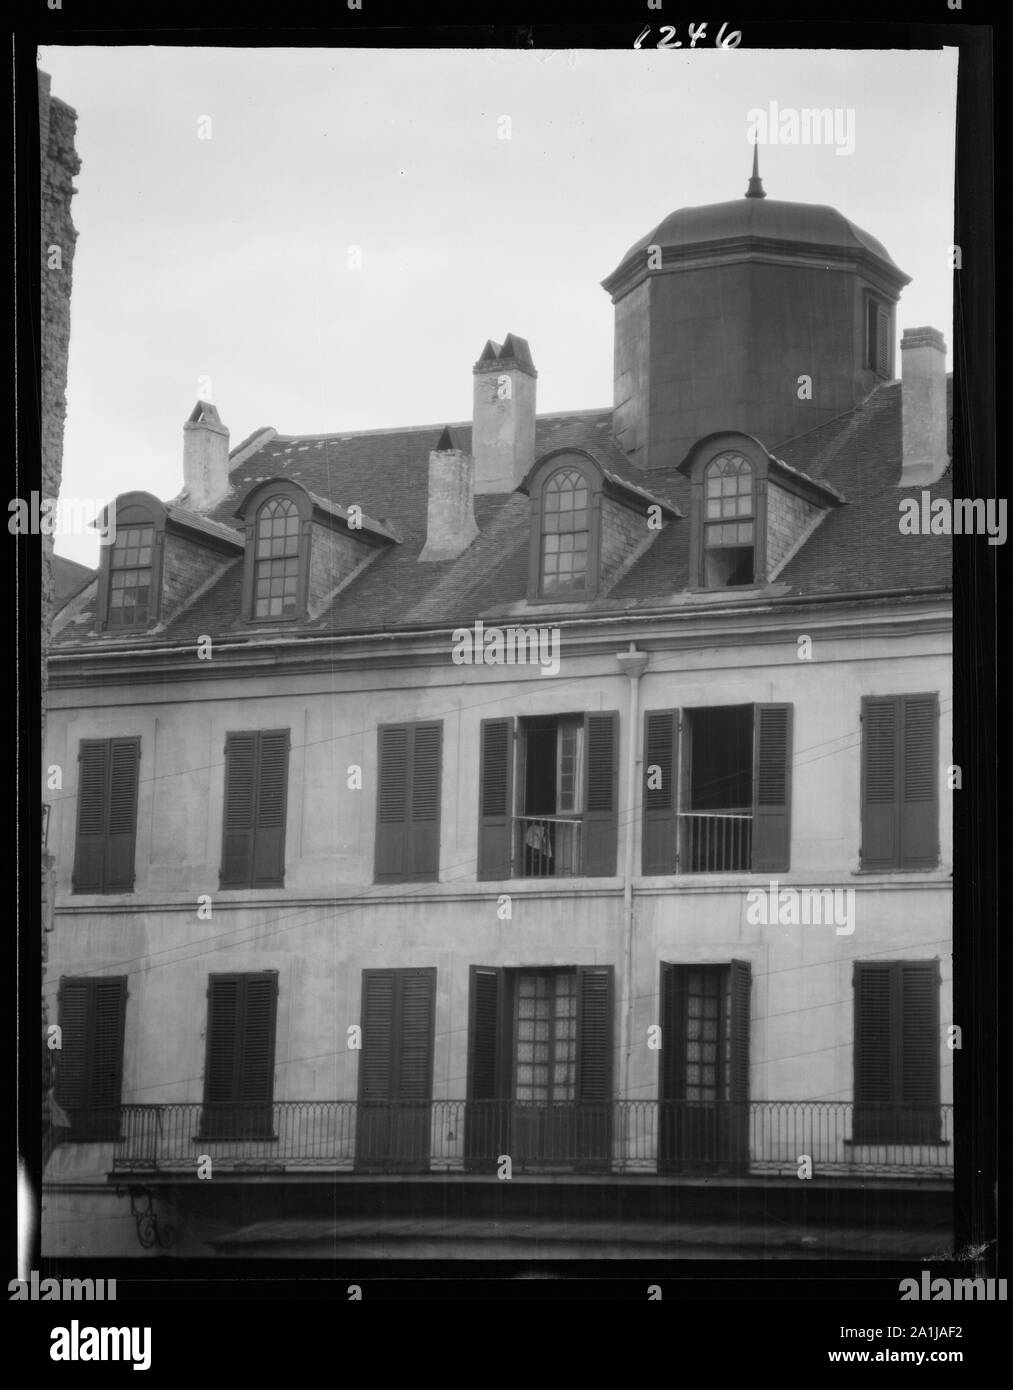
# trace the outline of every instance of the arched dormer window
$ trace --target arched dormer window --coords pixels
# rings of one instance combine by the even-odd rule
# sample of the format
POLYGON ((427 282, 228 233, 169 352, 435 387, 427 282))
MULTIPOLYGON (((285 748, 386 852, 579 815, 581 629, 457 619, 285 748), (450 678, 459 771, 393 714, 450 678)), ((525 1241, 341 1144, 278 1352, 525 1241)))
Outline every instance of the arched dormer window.
POLYGON ((704 583, 708 588, 752 584, 755 572, 754 553, 756 514, 753 470, 747 459, 737 452, 729 451, 717 455, 704 469, 704 583))
POLYGON ((251 490, 236 513, 245 522, 246 550, 243 612, 249 622, 283 622, 303 618, 306 613, 313 504, 309 494, 298 484, 280 478, 266 481, 251 490))
POLYGON ((300 539, 300 517, 294 501, 285 497, 268 498, 257 513, 255 544, 253 618, 262 619, 296 616, 299 605, 300 539))
POLYGON ((586 594, 588 587, 588 574, 590 527, 589 491, 586 479, 575 468, 560 468, 550 475, 543 489, 540 562, 542 591, 546 595, 586 594))
POLYGON ((591 462, 575 452, 565 451, 545 461, 534 476, 531 489, 532 509, 532 530, 530 596, 533 601, 579 601, 593 597, 599 587, 600 474, 591 462))
POLYGON ((111 543, 104 543, 100 575, 99 608, 102 630, 115 633, 147 627, 158 618, 160 607, 161 565, 165 526, 165 509, 155 498, 143 493, 125 495, 111 503, 103 517, 107 520, 110 510, 115 517, 111 543))

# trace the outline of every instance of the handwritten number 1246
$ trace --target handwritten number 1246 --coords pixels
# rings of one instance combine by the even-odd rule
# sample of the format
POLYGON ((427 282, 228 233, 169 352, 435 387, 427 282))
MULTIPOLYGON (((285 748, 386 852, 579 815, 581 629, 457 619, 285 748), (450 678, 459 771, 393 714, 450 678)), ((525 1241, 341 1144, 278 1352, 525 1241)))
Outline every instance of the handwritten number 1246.
MULTIPOLYGON (((655 47, 662 49, 674 49, 682 46, 682 42, 676 39, 676 26, 665 25, 660 28, 661 37, 655 47)), ((715 42, 715 47, 728 48, 737 47, 741 41, 741 31, 733 31, 725 37, 726 23, 722 24, 715 42)), ((706 37, 706 21, 698 25, 690 24, 688 30, 691 48, 695 48, 698 41, 706 37)), ((651 31, 648 25, 634 43, 634 49, 641 49, 644 40, 651 31)))

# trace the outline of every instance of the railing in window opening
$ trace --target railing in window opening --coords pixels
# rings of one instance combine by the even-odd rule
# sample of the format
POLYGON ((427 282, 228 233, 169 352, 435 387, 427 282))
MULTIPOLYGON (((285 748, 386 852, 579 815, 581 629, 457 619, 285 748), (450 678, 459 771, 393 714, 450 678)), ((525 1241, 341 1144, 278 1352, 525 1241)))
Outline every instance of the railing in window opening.
POLYGON ((534 878, 575 876, 581 874, 582 840, 582 818, 542 816, 535 817, 514 817, 514 843, 513 874, 517 877, 534 878))
POLYGON ((752 813, 748 810, 731 810, 717 812, 679 812, 680 830, 680 844, 679 867, 682 872, 706 872, 747 871, 751 864, 752 813))

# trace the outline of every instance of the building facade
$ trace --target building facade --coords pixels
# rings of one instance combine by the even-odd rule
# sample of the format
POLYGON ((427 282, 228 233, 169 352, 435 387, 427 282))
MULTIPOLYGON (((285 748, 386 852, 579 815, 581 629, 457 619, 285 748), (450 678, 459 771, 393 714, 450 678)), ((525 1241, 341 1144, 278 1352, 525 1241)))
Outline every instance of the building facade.
POLYGON ((753 1210, 835 1229, 838 1249, 869 1250, 868 1211, 908 1212, 936 1240, 952 1179, 950 579, 946 537, 903 533, 900 501, 947 495, 947 383, 941 334, 908 329, 896 380, 897 301, 906 279, 880 244, 831 209, 766 200, 756 178, 745 200, 676 212, 630 250, 604 284, 617 306, 614 408, 538 416, 533 355, 521 337, 487 343, 474 366, 474 418, 460 425, 307 437, 260 429, 233 451, 215 406, 199 401, 184 427, 184 491, 169 503, 137 490, 109 504, 115 535, 94 578, 61 609, 51 659, 46 769, 61 768, 62 788, 47 792, 58 885, 48 980, 49 1017, 60 1026, 56 1095, 71 1124, 46 1169, 44 1254, 692 1254, 685 1224, 706 1211, 715 1244, 746 1252, 753 1210))

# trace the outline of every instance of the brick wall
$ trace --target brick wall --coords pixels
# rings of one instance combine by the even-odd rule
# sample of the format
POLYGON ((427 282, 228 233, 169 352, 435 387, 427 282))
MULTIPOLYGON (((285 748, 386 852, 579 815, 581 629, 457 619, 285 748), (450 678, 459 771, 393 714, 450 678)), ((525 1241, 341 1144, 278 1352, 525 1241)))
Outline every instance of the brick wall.
POLYGON ((769 481, 767 488, 767 572, 769 576, 797 542, 817 512, 821 510, 818 506, 802 499, 769 481))
POLYGON ((623 565, 640 545, 648 538, 647 517, 631 510, 608 497, 603 497, 601 507, 601 546, 600 550, 602 585, 605 589, 613 582, 623 565))

